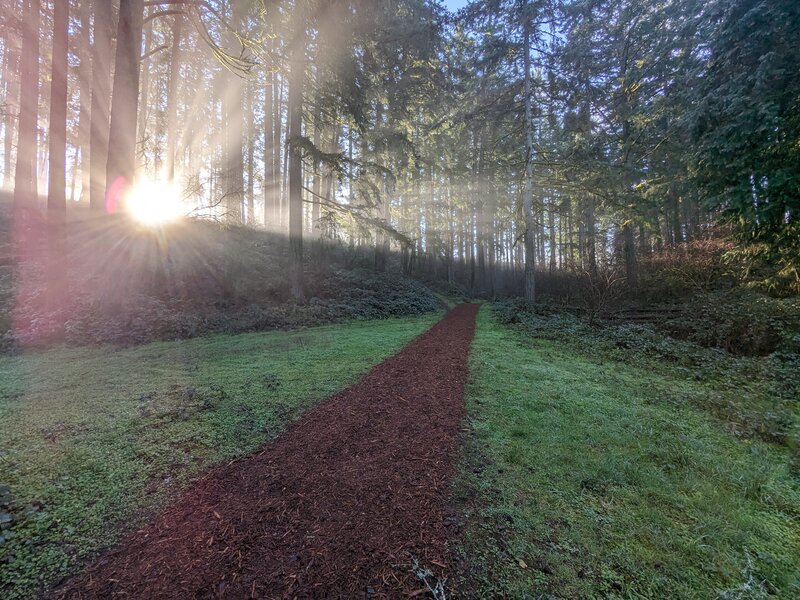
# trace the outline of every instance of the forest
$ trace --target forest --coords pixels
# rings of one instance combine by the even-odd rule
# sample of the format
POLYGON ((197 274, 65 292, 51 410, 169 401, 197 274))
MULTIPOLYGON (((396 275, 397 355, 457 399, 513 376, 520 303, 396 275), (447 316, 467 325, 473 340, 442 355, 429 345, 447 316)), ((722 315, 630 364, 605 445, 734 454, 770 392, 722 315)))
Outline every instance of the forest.
POLYGON ((800 2, 780 0, 2 0, 0 24, 0 597, 25 598, 795 598, 800 596, 800 40, 800 2))

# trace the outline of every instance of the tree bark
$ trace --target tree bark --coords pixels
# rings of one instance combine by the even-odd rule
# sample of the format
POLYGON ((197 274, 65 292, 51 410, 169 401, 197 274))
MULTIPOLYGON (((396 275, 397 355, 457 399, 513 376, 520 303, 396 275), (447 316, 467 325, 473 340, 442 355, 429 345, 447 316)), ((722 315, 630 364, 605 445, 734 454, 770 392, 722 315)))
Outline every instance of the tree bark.
POLYGON ((178 85, 180 78, 181 53, 180 48, 184 15, 175 14, 172 28, 172 46, 171 50, 169 84, 166 109, 167 115, 166 175, 169 181, 175 180, 176 146, 178 134, 178 85))
POLYGON ((288 97, 289 125, 288 141, 289 209, 290 279, 291 293, 296 300, 304 300, 303 261, 303 211, 302 188, 303 181, 302 166, 302 151, 299 143, 302 135, 302 118, 304 89, 306 66, 305 58, 306 44, 305 17, 300 14, 300 10, 296 7, 294 34, 295 38, 290 46, 290 73, 288 97))
POLYGON ((91 64, 92 71, 89 162, 90 178, 89 197, 90 207, 95 210, 102 210, 106 208, 105 196, 106 192, 106 173, 108 154, 111 65, 112 39, 112 3, 105 0, 94 0, 94 35, 91 64))
POLYGON ((113 211, 121 207, 126 192, 134 182, 136 171, 136 137, 141 43, 144 5, 142 0, 121 0, 119 18, 113 87, 106 178, 109 206, 113 211))
POLYGON ((37 160, 39 77, 39 42, 40 0, 26 0, 23 21, 23 34, 20 65, 20 103, 17 152, 14 186, 14 204, 18 207, 33 205, 37 198, 37 160))
POLYGON ((530 16, 526 14, 524 26, 524 93, 525 97, 526 165, 526 171, 523 201, 523 208, 525 223, 524 241, 525 257, 525 288, 524 297, 527 302, 532 303, 536 302, 535 259, 536 248, 534 236, 536 225, 533 208, 533 128, 531 103, 532 99, 530 64, 530 53, 531 21, 530 16))
MULTIPOLYGON (((244 152, 243 117, 244 83, 243 78, 238 74, 230 70, 227 73, 226 88, 223 92, 223 110, 225 125, 224 203, 226 210, 226 220, 235 223, 241 223, 244 191, 244 152)), ((239 42, 234 32, 240 28, 243 21, 244 7, 244 0, 233 0, 232 7, 231 27, 235 30, 227 33, 229 50, 230 52, 239 42)))
MULTIPOLYGON (((19 79, 20 59, 20 48, 12 32, 8 31, 5 40, 3 68, 4 108, 4 118, 3 131, 4 135, 3 156, 4 173, 3 186, 6 190, 11 187, 13 179, 12 159, 13 151, 13 143, 16 133, 16 127, 18 122, 20 91, 19 79)), ((15 1, 12 8, 16 13, 19 3, 15 1)))
POLYGON ((78 141, 80 156, 80 178, 81 184, 80 201, 89 203, 90 189, 91 175, 89 158, 90 148, 91 116, 91 16, 92 0, 81 0, 79 10, 79 22, 80 26, 78 80, 80 108, 78 131, 78 141))
POLYGON ((67 92, 69 3, 65 1, 56 1, 54 5, 52 63, 49 126, 48 216, 49 233, 48 240, 48 301, 51 307, 57 307, 62 297, 65 280, 64 268, 66 249, 65 231, 66 215, 66 168, 67 92))

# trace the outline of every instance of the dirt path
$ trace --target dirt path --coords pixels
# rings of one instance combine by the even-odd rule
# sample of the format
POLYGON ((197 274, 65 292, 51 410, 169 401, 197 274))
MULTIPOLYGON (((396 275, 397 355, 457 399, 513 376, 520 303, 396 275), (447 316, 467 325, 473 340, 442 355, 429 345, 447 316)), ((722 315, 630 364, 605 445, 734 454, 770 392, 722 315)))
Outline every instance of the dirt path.
POLYGON ((410 568, 414 558, 441 578, 448 575, 444 503, 457 449, 459 426, 464 413, 463 389, 467 374, 467 357, 475 326, 476 305, 460 305, 404 350, 374 368, 360 383, 334 396, 296 422, 283 435, 257 453, 209 472, 153 523, 135 533, 56 593, 57 598, 404 598, 425 587, 410 568))

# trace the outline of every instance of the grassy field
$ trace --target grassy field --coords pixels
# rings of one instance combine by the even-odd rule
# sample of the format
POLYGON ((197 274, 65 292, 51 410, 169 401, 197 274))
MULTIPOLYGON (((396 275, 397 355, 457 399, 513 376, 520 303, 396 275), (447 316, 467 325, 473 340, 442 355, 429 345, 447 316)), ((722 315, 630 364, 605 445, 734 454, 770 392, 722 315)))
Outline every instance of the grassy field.
POLYGON ((205 337, 181 342, 154 343, 130 349, 71 348, 0 357, 0 597, 11 600, 34 597, 40 588, 73 571, 83 560, 114 541, 180 490, 200 469, 250 451, 280 433, 289 422, 318 401, 352 383, 376 363, 395 352, 437 320, 433 316, 355 323, 294 331, 205 337))
POLYGON ((462 582, 469 598, 787 598, 800 598, 800 480, 791 467, 789 447, 733 436, 721 422, 686 399, 712 392, 718 381, 701 382, 585 354, 574 344, 538 340, 497 323, 489 308, 483 308, 471 357, 471 380, 467 391, 470 437, 455 492, 456 502, 464 517, 465 529, 460 551, 469 567, 462 582))

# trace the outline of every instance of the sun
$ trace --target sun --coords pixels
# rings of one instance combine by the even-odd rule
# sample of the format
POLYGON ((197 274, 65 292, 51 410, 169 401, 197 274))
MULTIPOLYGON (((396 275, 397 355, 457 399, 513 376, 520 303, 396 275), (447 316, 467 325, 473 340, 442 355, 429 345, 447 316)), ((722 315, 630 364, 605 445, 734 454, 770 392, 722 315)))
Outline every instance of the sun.
POLYGON ((173 221, 185 215, 187 211, 187 207, 182 196, 181 189, 176 183, 162 180, 143 180, 136 183, 125 197, 125 209, 133 219, 144 225, 151 226, 156 226, 173 221))

